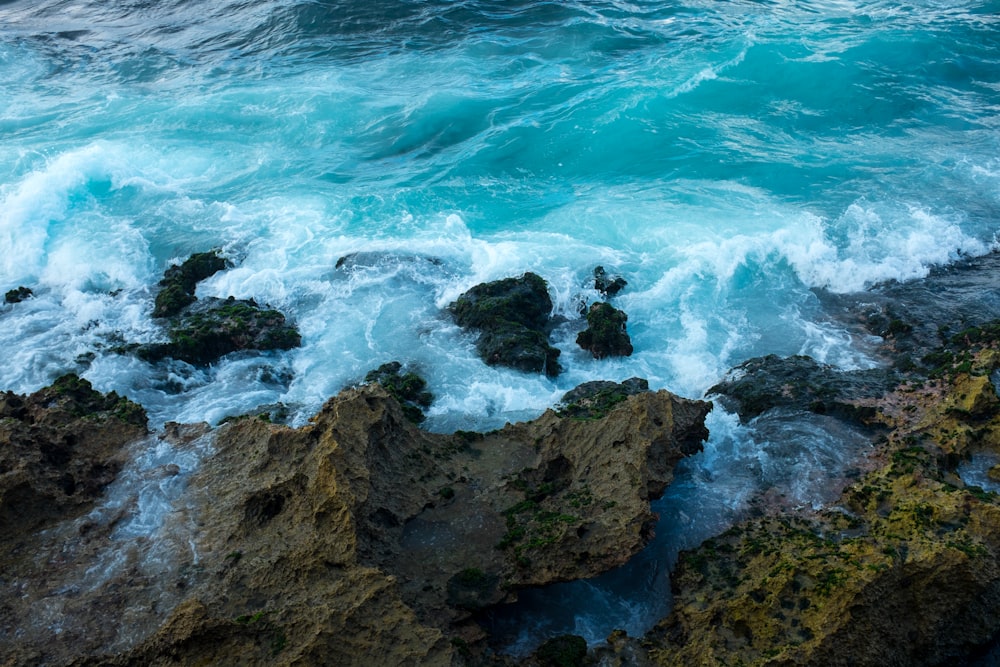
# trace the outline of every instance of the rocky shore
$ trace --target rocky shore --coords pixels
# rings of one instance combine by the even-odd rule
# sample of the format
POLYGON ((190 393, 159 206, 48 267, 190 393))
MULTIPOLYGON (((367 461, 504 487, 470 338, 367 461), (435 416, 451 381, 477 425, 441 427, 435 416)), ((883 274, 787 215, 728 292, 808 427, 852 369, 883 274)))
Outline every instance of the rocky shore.
MULTIPOLYGON (((574 637, 556 638, 522 661, 493 653, 476 614, 512 600, 525 588, 591 576, 626 562, 649 541, 656 518, 649 505, 670 483, 676 463, 701 449, 710 402, 650 391, 642 380, 584 384, 539 418, 491 432, 428 433, 416 427, 429 397, 419 377, 394 363, 373 371, 366 384, 335 395, 306 426, 294 429, 251 414, 217 427, 169 424, 162 433, 149 434, 141 407, 68 374, 32 396, 0 396, 0 665, 330 664, 343 665, 971 665, 990 651, 1000 629, 1000 497, 974 482, 1000 476, 1000 405, 994 381, 1000 369, 1000 257, 993 255, 937 271, 926 279, 848 295, 816 294, 827 315, 881 363, 876 369, 844 371, 805 357, 752 359, 733 370, 707 396, 748 422, 773 412, 838 419, 871 439, 837 500, 818 509, 759 502, 752 516, 692 551, 683 552, 673 575, 674 610, 643 638, 617 633, 594 649, 574 637), (197 464, 136 466, 137 459, 162 446, 184 454, 197 464), (144 496, 151 480, 168 501, 154 502, 144 496)), ((496 315, 496 304, 545 292, 541 277, 528 275, 468 292, 451 309, 455 318, 478 332, 485 361, 497 360, 488 326, 537 342, 529 355, 519 341, 508 364, 532 372, 558 372, 544 333, 551 304, 523 321, 496 315)), ((227 265, 207 253, 165 274, 160 308, 172 335, 208 309, 231 324, 233 304, 198 303, 195 283, 227 265)), ((297 332, 254 304, 244 304, 251 320, 267 313, 280 347, 297 345, 297 332)), ((623 337, 625 316, 609 306, 611 334, 623 337)), ((237 349, 253 349, 255 338, 240 334, 237 349)))

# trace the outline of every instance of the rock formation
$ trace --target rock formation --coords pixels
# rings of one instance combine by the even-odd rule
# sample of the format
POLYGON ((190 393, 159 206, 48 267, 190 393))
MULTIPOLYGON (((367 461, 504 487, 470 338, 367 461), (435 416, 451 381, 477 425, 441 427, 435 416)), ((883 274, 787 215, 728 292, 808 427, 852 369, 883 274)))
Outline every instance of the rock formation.
MULTIPOLYGON (((473 619, 474 610, 515 597, 520 587, 592 575, 625 561, 648 541, 654 517, 648 503, 665 489, 677 460, 700 449, 708 403, 677 398, 666 392, 642 391, 635 381, 597 415, 574 417, 549 411, 535 420, 488 433, 431 434, 417 429, 403 414, 399 404, 378 384, 347 390, 329 401, 307 427, 293 429, 250 418, 219 427, 212 451, 187 483, 182 503, 160 531, 141 539, 176 546, 174 550, 112 568, 103 585, 83 592, 62 608, 64 625, 74 627, 72 643, 46 644, 43 629, 14 627, 32 622, 16 613, 39 600, 6 598, 8 638, 20 633, 35 640, 12 646, 12 664, 164 665, 169 664, 251 665, 256 664, 460 664, 486 636, 473 619), (157 562, 161 577, 140 575, 157 562), (99 617, 87 618, 82 608, 100 609, 99 617)), ((91 531, 90 547, 61 565, 65 573, 32 591, 43 597, 55 585, 92 567, 101 542, 111 549, 113 527, 91 531)), ((43 575, 23 562, 4 576, 43 575)), ((592 393, 585 390, 571 399, 585 402, 592 393)))
POLYGON ((626 330, 627 315, 622 311, 617 309, 605 302, 599 302, 591 305, 586 315, 588 328, 578 334, 576 341, 579 346, 590 352, 595 359, 602 359, 609 356, 630 356, 634 350, 626 330))
POLYGON ((230 353, 245 350, 287 350, 301 345, 301 338, 296 328, 287 324, 285 316, 277 310, 263 309, 252 299, 246 300, 210 298, 199 300, 195 297, 197 283, 229 267, 228 262, 215 251, 192 254, 184 263, 167 268, 159 284, 161 288, 155 300, 153 317, 167 319, 169 342, 142 345, 135 349, 138 356, 146 361, 155 362, 165 358, 179 359, 195 365, 207 365, 230 353))
POLYGON ((7 304, 14 304, 19 303, 34 295, 31 289, 24 286, 20 286, 16 288, 9 290, 5 293, 4 302, 7 304))
POLYGON ((627 281, 619 275, 609 276, 603 266, 596 266, 593 272, 594 282, 594 288, 606 298, 610 298, 616 295, 628 285, 627 281))
POLYGON ((474 286, 448 307, 459 327, 479 332, 476 349, 488 365, 502 365, 529 372, 543 372, 551 377, 559 374, 560 368, 557 359, 561 352, 549 344, 548 335, 552 305, 544 279, 529 271, 520 277, 504 279, 474 286))
POLYGON ((871 428, 873 448, 837 502, 822 510, 772 513, 747 521, 683 554, 673 577, 675 608, 641 643, 619 635, 598 652, 606 664, 710 665, 962 665, 996 639, 1000 624, 1000 497, 963 481, 957 466, 974 454, 1000 457, 1000 401, 991 379, 1000 366, 1000 312, 993 287, 999 260, 993 255, 968 265, 942 270, 923 282, 885 285, 858 295, 821 296, 838 318, 861 336, 877 334, 885 341, 876 352, 886 360, 886 369, 842 372, 802 357, 749 360, 714 390, 746 420, 773 409, 821 412, 871 428))

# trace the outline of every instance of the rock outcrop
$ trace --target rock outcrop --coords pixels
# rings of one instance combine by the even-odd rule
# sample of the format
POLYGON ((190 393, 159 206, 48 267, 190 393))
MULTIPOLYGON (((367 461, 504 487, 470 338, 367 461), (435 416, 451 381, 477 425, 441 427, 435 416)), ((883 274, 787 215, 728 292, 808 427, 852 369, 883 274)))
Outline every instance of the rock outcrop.
POLYGON ((601 293, 605 298, 609 298, 613 297, 623 290, 628 284, 626 280, 620 275, 608 275, 603 266, 596 266, 593 272, 594 282, 594 289, 601 293))
POLYGON ((624 655, 641 656, 632 662, 665 665, 925 665, 964 664, 996 638, 1000 625, 1000 497, 964 481, 958 466, 975 454, 993 460, 1000 455, 1000 400, 991 378, 1000 367, 1000 320, 1000 307, 992 287, 1000 264, 994 255, 969 265, 940 271, 926 281, 882 286, 869 293, 823 298, 836 304, 836 316, 863 335, 882 335, 881 355, 891 370, 839 371, 803 357, 751 359, 714 390, 746 420, 772 409, 825 413, 872 428, 872 448, 857 480, 847 486, 837 502, 820 511, 770 513, 745 522, 683 555, 673 576, 675 610, 640 642, 620 637, 601 651, 607 665, 624 655))
POLYGON ((208 365, 229 353, 246 350, 287 350, 301 345, 301 338, 296 328, 288 324, 284 315, 277 310, 261 307, 252 299, 238 300, 233 297, 225 299, 213 298, 197 299, 194 293, 199 282, 229 267, 229 263, 215 251, 192 254, 184 263, 167 268, 159 284, 161 288, 155 300, 153 317, 167 320, 168 342, 147 344, 135 347, 136 354, 142 359, 152 362, 171 357, 197 365, 208 365))
POLYGON ((448 307, 457 324, 464 329, 477 331, 479 335, 476 346, 479 354, 487 364, 506 366, 528 372, 542 372, 550 376, 557 376, 561 370, 558 361, 560 351, 549 344, 548 333, 553 305, 543 278, 529 272, 521 276, 475 285, 448 307))
POLYGON ((605 302, 599 302, 591 305, 586 315, 588 328, 578 334, 576 341, 579 346, 590 352, 595 359, 601 359, 611 356, 630 356, 634 350, 626 330, 627 314, 605 302))
MULTIPOLYGON (((142 539, 179 545, 181 566, 165 567, 162 578, 141 578, 126 563, 100 588, 78 594, 103 611, 98 619, 74 618, 80 629, 73 644, 17 646, 15 664, 165 665, 170 664, 252 665, 257 664, 464 664, 486 637, 472 616, 477 609, 515 597, 518 588, 595 574, 625 561, 648 541, 654 517, 648 502, 663 492, 677 460, 700 449, 708 403, 677 398, 666 392, 639 391, 634 382, 631 393, 607 406, 602 416, 572 417, 549 411, 536 420, 488 433, 431 434, 417 429, 404 415, 398 402, 376 383, 345 391, 329 401, 308 425, 297 430, 256 419, 238 420, 218 428, 213 450, 189 481, 182 506, 173 513, 188 520, 168 522, 163 531, 142 539), (116 629, 96 631, 90 640, 85 631, 88 622, 116 629)), ((86 559, 61 565, 66 570, 93 567, 86 559)))
POLYGON ((7 392, 0 396, 0 530, 9 549, 11 539, 28 534, 58 519, 77 516, 87 510, 119 471, 125 459, 124 445, 146 433, 146 414, 140 406, 114 393, 103 395, 93 390, 89 382, 74 375, 66 375, 57 379, 51 386, 27 396, 7 392))
POLYGON ((5 293, 4 302, 7 304, 14 304, 19 303, 34 295, 31 289, 24 286, 20 286, 16 288, 9 290, 5 293))
POLYGON ((411 422, 418 423, 424 421, 425 417, 423 410, 431 405, 434 396, 426 389, 426 381, 414 371, 402 372, 403 368, 401 362, 393 361, 382 365, 366 374, 364 381, 368 383, 378 383, 394 398, 399 402, 404 414, 411 422))

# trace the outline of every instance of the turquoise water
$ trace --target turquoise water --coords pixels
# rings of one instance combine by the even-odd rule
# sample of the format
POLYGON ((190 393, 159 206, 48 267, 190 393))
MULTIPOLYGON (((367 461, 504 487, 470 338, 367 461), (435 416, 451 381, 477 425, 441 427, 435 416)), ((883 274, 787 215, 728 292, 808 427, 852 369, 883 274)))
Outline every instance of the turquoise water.
MULTIPOLYGON (((436 396, 428 428, 489 428, 535 416, 582 380, 646 377, 652 386, 697 398, 732 366, 754 355, 803 353, 850 369, 873 364, 847 334, 820 317, 813 287, 848 292, 879 281, 919 277, 931 267, 996 249, 1000 201, 1000 2, 740 2, 234 1, 218 3, 67 0, 5 1, 0 13, 0 291, 29 285, 36 297, 0 310, 0 388, 30 392, 69 370, 145 404, 155 422, 217 420, 281 401, 300 425, 330 396, 392 358, 418 365, 436 396), (251 297, 283 310, 301 328, 303 347, 284 353, 232 356, 205 370, 177 363, 154 366, 110 351, 116 344, 162 339, 163 331, 150 318, 156 283, 168 263, 217 246, 238 265, 200 285, 199 295, 251 297), (546 277, 558 314, 569 319, 554 334, 565 372, 555 380, 485 366, 442 308, 473 284, 530 271, 546 277), (630 281, 614 304, 628 312, 634 356, 596 361, 575 346, 579 299, 597 299, 587 280, 598 263, 630 281), (341 255, 365 252, 350 271, 334 269, 341 255)), ((682 485, 744 462, 743 454, 725 457, 737 441, 759 449, 761 439, 719 415, 706 454, 682 485)))
POLYGON ((817 322, 811 288, 858 289, 874 281, 923 275, 929 266, 994 248, 1000 202, 1000 32, 997 3, 800 2, 341 2, 117 3, 14 1, 0 7, 0 289, 30 285, 38 298, 4 310, 0 343, 8 352, 0 387, 29 392, 69 369, 145 403, 157 419, 212 420, 265 403, 286 402, 301 422, 327 397, 393 357, 420 364, 439 399, 432 410, 432 429, 532 416, 583 379, 644 376, 654 385, 696 397, 731 366, 755 354, 804 352, 845 366, 866 364, 845 335, 817 322), (304 347, 283 355, 225 360, 213 369, 156 368, 106 352, 117 340, 144 341, 163 336, 149 318, 155 283, 168 263, 209 247, 222 247, 240 266, 201 285, 201 294, 257 298, 285 311, 303 329, 304 347), (533 270, 548 279, 559 313, 575 319, 556 335, 567 373, 554 381, 484 367, 441 309, 470 285, 533 270), (631 283, 616 304, 627 311, 636 354, 627 360, 593 361, 574 346, 577 302, 596 263, 622 273, 631 283), (385 253, 385 259, 348 275, 333 270, 338 257, 356 251, 385 253))

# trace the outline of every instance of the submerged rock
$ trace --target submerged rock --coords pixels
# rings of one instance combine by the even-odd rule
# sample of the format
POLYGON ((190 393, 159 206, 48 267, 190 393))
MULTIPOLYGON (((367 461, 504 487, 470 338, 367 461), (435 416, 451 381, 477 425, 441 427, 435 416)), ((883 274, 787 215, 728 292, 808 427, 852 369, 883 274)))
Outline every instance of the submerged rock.
POLYGON ((598 266, 593 270, 594 284, 594 288, 606 298, 612 298, 628 285, 627 281, 619 275, 608 276, 603 266, 598 266))
POLYGON ((448 307, 459 327, 478 331, 477 351, 487 364, 506 366, 528 372, 541 372, 555 377, 561 370, 557 360, 561 352, 549 344, 548 335, 552 305, 545 281, 536 274, 529 272, 518 278, 509 278, 478 285, 470 289, 448 307))
POLYGON ((5 304, 12 304, 19 303, 33 295, 33 291, 29 288, 22 286, 17 287, 17 288, 10 290, 5 293, 5 304))
POLYGON ((634 350, 626 330, 627 315, 622 311, 617 309, 605 302, 592 304, 586 315, 588 328, 578 334, 576 341, 580 347, 590 352, 595 359, 602 359, 609 356, 630 356, 634 350))

